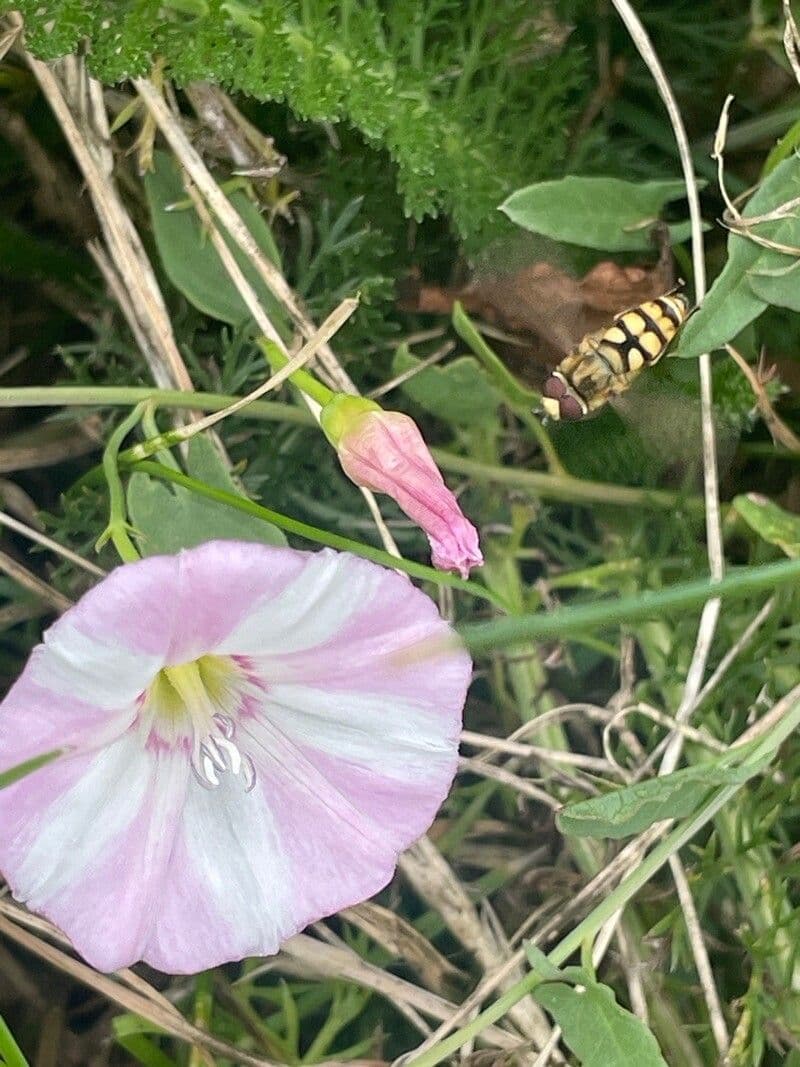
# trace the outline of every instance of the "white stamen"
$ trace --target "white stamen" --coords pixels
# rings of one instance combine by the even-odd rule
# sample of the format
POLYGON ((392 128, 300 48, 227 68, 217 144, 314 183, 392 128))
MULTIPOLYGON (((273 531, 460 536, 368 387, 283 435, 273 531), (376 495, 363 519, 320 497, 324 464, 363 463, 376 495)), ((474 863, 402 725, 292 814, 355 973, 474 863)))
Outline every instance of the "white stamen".
POLYGON ((233 721, 229 716, 218 713, 213 716, 213 720, 218 727, 225 738, 232 739, 235 732, 235 727, 233 721))
POLYGON ((200 745, 200 751, 203 756, 211 761, 216 770, 222 773, 226 772, 228 766, 218 747, 219 741, 225 739, 216 739, 209 735, 200 745))
POLYGON ((203 773, 209 784, 216 787, 220 784, 219 778, 217 774, 213 762, 206 754, 203 758, 203 773))
POLYGON ((256 774, 254 765, 250 756, 246 754, 243 757, 243 775, 245 786, 245 792, 248 793, 252 791, 256 783, 256 774))
POLYGON ((216 744, 227 756, 229 768, 234 775, 238 775, 242 765, 242 757, 240 752, 236 745, 231 741, 224 737, 216 738, 216 744))

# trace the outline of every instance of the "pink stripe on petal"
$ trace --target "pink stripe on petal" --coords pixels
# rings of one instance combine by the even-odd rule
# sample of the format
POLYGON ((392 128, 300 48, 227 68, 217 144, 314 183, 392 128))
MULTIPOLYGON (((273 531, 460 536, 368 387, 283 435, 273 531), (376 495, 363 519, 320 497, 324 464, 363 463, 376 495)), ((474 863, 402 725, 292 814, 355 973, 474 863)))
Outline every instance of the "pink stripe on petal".
POLYGON ((382 773, 380 766, 364 766, 330 756, 312 747, 300 748, 303 755, 327 783, 345 796, 354 807, 369 816, 371 821, 384 828, 401 851, 413 843, 427 831, 447 796, 457 769, 458 758, 455 750, 408 767, 405 777, 388 777, 382 773))
POLYGON ((169 662, 174 664, 189 661, 206 653, 218 651, 231 633, 247 621, 264 604, 268 604, 280 596, 287 586, 301 574, 311 557, 305 553, 247 542, 227 541, 212 541, 180 554, 178 558, 180 574, 179 612, 180 624, 176 629, 169 651, 169 662))
POLYGON ((49 629, 47 644, 68 654, 71 634, 76 631, 86 638, 124 651, 162 658, 168 647, 175 626, 178 585, 178 556, 158 556, 119 566, 87 593, 49 629))
POLYGON ((218 646, 217 651, 237 655, 273 655, 281 657, 300 650, 311 649, 331 639, 362 604, 374 602, 382 581, 383 569, 350 555, 326 549, 315 553, 302 554, 287 550, 271 550, 275 552, 288 552, 304 561, 302 568, 276 597, 269 590, 240 623, 218 646))
POLYGON ((0 793, 0 864, 16 898, 57 924, 91 965, 108 972, 139 960, 163 889, 164 871, 174 836, 189 769, 185 757, 163 753, 154 759, 132 734, 105 749, 51 764, 0 793))
POLYGON ((341 628, 325 641, 305 650, 254 657, 265 681, 276 683, 298 682, 319 687, 399 694, 446 707, 463 701, 473 665, 465 650, 453 649, 444 654, 418 661, 404 653, 416 645, 450 635, 450 628, 441 618, 433 602, 419 592, 405 576, 388 570, 382 570, 369 598, 356 604, 356 610, 342 621, 341 628))
POLYGON ((94 748, 122 734, 137 715, 134 703, 114 710, 100 708, 80 700, 78 696, 55 693, 34 681, 34 674, 47 679, 46 663, 41 671, 30 670, 32 661, 47 657, 46 649, 39 647, 32 654, 29 664, 0 706, 0 774, 24 761, 52 750, 79 747, 94 748))

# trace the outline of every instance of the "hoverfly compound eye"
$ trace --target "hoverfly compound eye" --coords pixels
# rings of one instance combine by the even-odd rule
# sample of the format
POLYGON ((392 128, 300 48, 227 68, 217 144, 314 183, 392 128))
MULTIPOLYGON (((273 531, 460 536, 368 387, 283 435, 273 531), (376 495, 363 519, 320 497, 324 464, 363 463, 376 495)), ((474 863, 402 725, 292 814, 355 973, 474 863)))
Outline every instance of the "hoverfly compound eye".
POLYGON ((546 380, 543 386, 542 393, 543 397, 556 400, 560 400, 564 395, 567 389, 564 379, 557 373, 552 373, 546 380))
POLYGON ((566 394, 559 399, 559 414, 561 419, 567 421, 575 421, 581 419, 586 412, 577 399, 573 396, 566 394))
POLYGON ((587 412, 586 406, 575 393, 575 391, 560 371, 556 370, 545 381, 542 391, 542 409, 547 415, 555 420, 561 420, 574 421, 583 417, 587 412))
POLYGON ((541 409, 547 417, 557 420, 561 418, 560 407, 560 402, 567 389, 566 383, 559 373, 553 372, 546 380, 542 389, 541 409))

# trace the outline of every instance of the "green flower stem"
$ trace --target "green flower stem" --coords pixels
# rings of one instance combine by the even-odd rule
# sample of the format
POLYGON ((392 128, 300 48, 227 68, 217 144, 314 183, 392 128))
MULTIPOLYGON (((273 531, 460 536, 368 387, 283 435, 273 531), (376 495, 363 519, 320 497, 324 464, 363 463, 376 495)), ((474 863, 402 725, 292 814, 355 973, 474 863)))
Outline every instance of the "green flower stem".
POLYGON ((125 467, 173 482, 201 495, 267 521, 287 532, 341 551, 348 551, 387 567, 405 572, 413 577, 452 587, 492 603, 505 612, 506 606, 501 597, 477 582, 461 579, 451 574, 420 564, 393 556, 385 551, 307 524, 266 508, 247 499, 205 484, 180 472, 151 461, 134 462, 122 454, 119 462, 125 467))
POLYGON ((136 406, 112 433, 103 454, 102 466, 109 490, 109 522, 96 544, 97 550, 111 538, 119 555, 123 562, 136 562, 141 558, 130 538, 124 491, 119 473, 120 447, 126 436, 141 420, 149 401, 144 401, 136 406))
MULTIPOLYGON (((745 784, 741 781, 715 790, 696 814, 680 823, 652 850, 630 874, 552 949, 547 958, 556 967, 560 966, 595 937, 606 921, 627 904, 670 858, 692 839, 745 784)), ((433 1067, 501 1018, 520 1000, 531 992, 544 978, 532 970, 472 1021, 420 1056, 409 1061, 407 1067, 433 1067)), ((774 754, 782 742, 800 724, 800 701, 796 701, 774 727, 753 749, 742 762, 742 766, 749 766, 754 774, 763 768, 762 760, 769 754, 774 754)))
POLYGON ((582 480, 569 475, 559 475, 477 462, 469 458, 435 448, 430 450, 441 469, 465 475, 477 482, 502 484, 540 496, 572 503, 598 503, 628 507, 649 507, 674 511, 682 507, 690 514, 703 515, 703 500, 698 496, 689 496, 666 490, 639 488, 582 480))
MULTIPOLYGON (((44 387, 32 386, 0 389, 0 408, 13 407, 82 406, 91 407, 130 407, 144 400, 151 400, 155 407, 196 410, 211 412, 222 410, 242 397, 216 393, 163 390, 151 387, 81 386, 58 386, 44 387)), ((310 413, 292 404, 261 400, 253 402, 236 415, 265 421, 291 422, 311 426, 314 421, 310 413)))
POLYGON ((602 626, 625 625, 646 618, 658 618, 666 612, 699 607, 712 597, 741 598, 758 592, 773 592, 781 586, 800 579, 800 559, 732 570, 720 582, 712 583, 705 579, 675 584, 665 589, 644 592, 623 597, 611 597, 590 603, 549 612, 539 612, 481 623, 463 625, 458 630, 472 652, 505 647, 529 640, 541 640, 589 631, 602 626))
MULTIPOLYGON (((336 395, 305 369, 296 370, 289 379, 303 392, 319 403, 323 407, 336 395)), ((274 343, 262 338, 258 343, 264 353, 273 372, 280 370, 289 362, 289 358, 274 343)))
MULTIPOLYGON (((573 477, 511 468, 480 462, 439 449, 431 449, 432 453, 443 470, 466 475, 477 482, 510 486, 538 497, 574 503, 593 503, 675 510, 682 507, 691 515, 702 516, 703 506, 701 498, 662 490, 641 489, 583 480, 573 477)), ((49 406, 126 407, 150 399, 156 407, 210 411, 221 410, 241 398, 233 395, 156 389, 151 387, 56 386, 52 387, 21 387, 0 389, 0 407, 45 407, 49 406)), ((268 401, 253 401, 236 416, 264 421, 290 422, 301 425, 314 425, 314 420, 310 413, 294 405, 268 401)))
POLYGON ((566 472, 542 421, 532 413, 541 406, 541 395, 536 391, 527 387, 514 376, 486 342, 469 318, 460 302, 456 301, 453 307, 452 322, 455 330, 481 362, 490 379, 519 419, 525 424, 537 441, 551 474, 564 476, 566 472))

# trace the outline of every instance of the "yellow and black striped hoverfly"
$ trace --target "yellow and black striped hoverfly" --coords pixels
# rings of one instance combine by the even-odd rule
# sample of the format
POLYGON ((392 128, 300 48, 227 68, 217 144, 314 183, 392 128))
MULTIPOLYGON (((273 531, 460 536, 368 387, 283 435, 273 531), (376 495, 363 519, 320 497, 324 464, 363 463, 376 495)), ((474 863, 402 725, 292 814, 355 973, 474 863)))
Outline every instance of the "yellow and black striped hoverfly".
POLYGON ((568 421, 580 420, 598 411, 614 398, 626 392, 643 369, 655 365, 664 354, 691 310, 688 299, 677 288, 665 294, 618 313, 609 326, 588 333, 561 361, 544 382, 542 389, 542 410, 550 419, 568 421))

